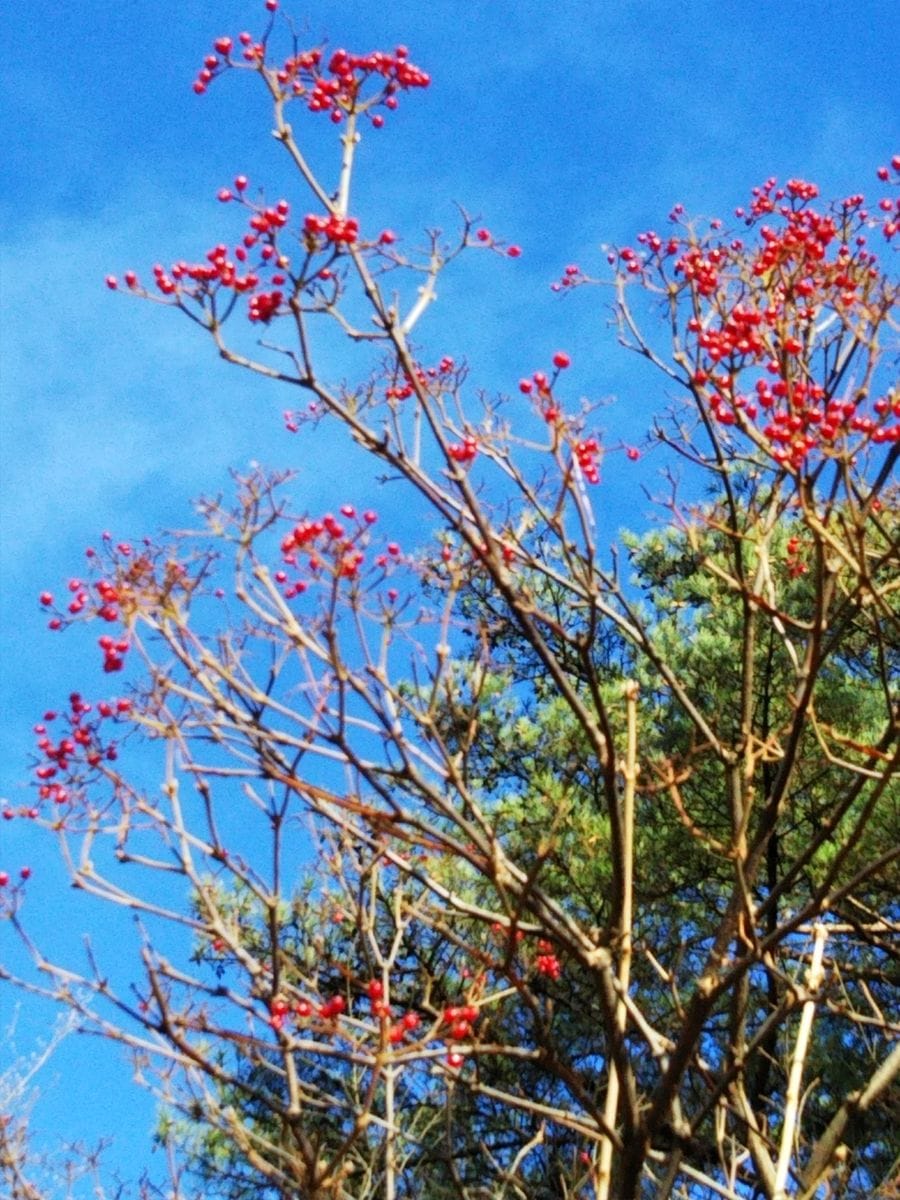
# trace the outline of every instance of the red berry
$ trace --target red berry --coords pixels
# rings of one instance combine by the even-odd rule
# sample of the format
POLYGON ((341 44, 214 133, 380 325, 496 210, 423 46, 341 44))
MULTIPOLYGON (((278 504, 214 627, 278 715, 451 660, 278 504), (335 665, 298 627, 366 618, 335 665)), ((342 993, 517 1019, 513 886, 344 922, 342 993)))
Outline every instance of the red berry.
POLYGON ((571 364, 571 360, 569 355, 562 351, 557 351, 553 357, 553 365, 558 369, 567 369, 571 364))

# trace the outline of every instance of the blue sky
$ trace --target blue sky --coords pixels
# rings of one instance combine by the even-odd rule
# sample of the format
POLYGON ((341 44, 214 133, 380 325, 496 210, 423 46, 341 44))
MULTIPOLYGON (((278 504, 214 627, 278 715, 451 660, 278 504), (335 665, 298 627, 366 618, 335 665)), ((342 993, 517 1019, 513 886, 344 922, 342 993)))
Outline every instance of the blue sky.
MULTIPOLYGON (((347 495, 344 449, 326 436, 289 438, 279 416, 292 397, 226 367, 174 315, 112 294, 102 286, 105 274, 195 255, 238 229, 238 216, 215 203, 216 190, 240 172, 291 198, 289 178, 271 140, 264 99, 249 77, 227 77, 198 100, 189 86, 215 35, 263 28, 262 0, 140 0, 104 5, 14 0, 7 7, 0 121, 6 162, 0 208, 3 259, 0 561, 3 644, 0 796, 22 803, 33 720, 76 688, 91 692, 104 687, 90 638, 50 636, 35 597, 81 570, 83 550, 105 529, 127 538, 186 523, 191 498, 227 487, 227 470, 255 460, 299 469, 297 504, 318 508, 371 499, 360 480, 347 495)), ((508 389, 562 346, 573 354, 572 385, 588 396, 616 398, 604 418, 611 439, 638 440, 665 392, 615 347, 599 292, 585 291, 561 303, 547 287, 569 261, 600 271, 602 242, 627 242, 639 229, 662 226, 674 201, 697 213, 728 215, 767 175, 816 179, 827 197, 872 188, 875 168, 897 150, 898 108, 894 57, 900 22, 888 3, 755 4, 504 0, 474 5, 438 0, 344 5, 299 0, 288 6, 318 40, 362 51, 405 43, 434 80, 363 146, 355 211, 412 237, 425 226, 452 226, 456 201, 525 251, 516 264, 485 257, 464 265, 446 282, 421 334, 428 348, 471 361, 473 384, 508 389)), ((69 1138, 119 1134, 113 1161, 137 1160, 150 1106, 132 1098, 126 1066, 76 1039, 59 1051, 36 1123, 69 1138), (122 1111, 133 1113, 134 1131, 123 1137, 122 1111)), ((33 835, 16 823, 0 827, 0 870, 33 858, 35 920, 64 941, 76 942, 93 917, 64 890, 61 873, 33 835)), ((636 488, 612 465, 603 493, 611 534, 635 506, 636 488)), ((49 1016, 33 1006, 22 1015, 17 1042, 23 1051, 49 1016)), ((304 122, 312 143, 325 153, 332 133, 321 119, 304 122)), ((334 377, 352 377, 354 359, 332 352, 334 377)), ((0 1028, 12 1017, 15 999, 0 990, 0 1028)))

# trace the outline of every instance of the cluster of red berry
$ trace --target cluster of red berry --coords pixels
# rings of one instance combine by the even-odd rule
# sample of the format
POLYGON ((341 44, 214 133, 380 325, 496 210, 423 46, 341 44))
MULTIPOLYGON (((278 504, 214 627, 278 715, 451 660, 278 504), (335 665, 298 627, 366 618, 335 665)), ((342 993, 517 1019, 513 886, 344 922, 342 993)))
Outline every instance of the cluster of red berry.
POLYGON ((802 543, 799 537, 793 536, 786 542, 786 554, 785 563, 788 574, 793 579, 808 573, 808 565, 802 557, 802 543))
POLYGON ((569 264, 566 267, 560 279, 550 285, 553 292, 560 292, 577 286, 587 281, 587 277, 578 264, 569 264))
MULTIPOLYGON (((349 1010, 345 995, 337 994, 322 1003, 303 998, 292 1001, 280 994, 270 1000, 268 1007, 270 1026, 280 1032, 291 1021, 298 1023, 312 1020, 331 1024, 349 1010)), ((388 1043, 395 1046, 402 1044, 419 1030, 422 1024, 422 1016, 411 1008, 395 1019, 381 980, 373 979, 364 987, 372 1015, 379 1022, 388 1043)), ((451 1043, 461 1043, 473 1039, 481 1011, 475 1004, 446 1005, 428 1034, 428 1040, 436 1034, 451 1043)), ((463 1064, 465 1056, 458 1050, 449 1050, 446 1056, 447 1065, 456 1069, 463 1064)))
MULTIPOLYGON (((40 800, 60 804, 68 803, 83 782, 85 770, 93 771, 104 762, 115 761, 118 754, 116 742, 106 739, 102 726, 105 721, 119 721, 127 717, 132 708, 131 702, 125 698, 102 701, 94 705, 85 701, 78 692, 70 694, 68 709, 61 718, 66 728, 55 741, 47 728, 61 717, 55 711, 46 711, 42 721, 34 726, 39 763, 35 770, 40 800)), ((9 819, 16 813, 4 809, 3 816, 9 819)), ((36 816, 36 811, 29 810, 25 815, 36 816)))
MULTIPOLYGON (((688 305, 684 340, 689 352, 691 385, 719 425, 740 427, 778 464, 799 471, 811 453, 852 455, 861 444, 900 441, 900 400, 896 396, 830 395, 814 375, 826 363, 820 335, 831 320, 864 339, 872 322, 897 303, 896 291, 889 288, 867 243, 866 229, 876 223, 858 194, 823 212, 813 205, 819 195, 816 185, 794 178, 781 187, 771 178, 752 192, 750 206, 736 211, 759 235, 755 245, 715 236, 722 222, 712 222, 709 235, 701 238, 689 227, 685 236, 665 241, 651 231, 637 239, 647 248, 642 256, 627 248, 612 256, 622 276, 653 272, 688 305)), ((880 203, 886 237, 897 212, 893 200, 880 203)), ((679 221, 683 210, 678 205, 671 216, 679 221)), ((886 181, 890 173, 882 167, 878 178, 886 181)), ((892 164, 900 177, 899 156, 892 164)))
MULTIPOLYGON (((289 533, 282 538, 280 545, 283 564, 298 570, 302 568, 317 578, 328 572, 332 578, 356 580, 360 577, 368 546, 368 530, 378 521, 377 513, 370 509, 359 515, 353 505, 344 504, 339 511, 345 521, 355 523, 351 529, 329 512, 319 519, 305 519, 295 524, 289 533)), ((287 572, 282 569, 275 573, 275 581, 284 587, 284 596, 289 599, 302 594, 307 590, 308 584, 304 578, 297 578, 291 583, 287 572)), ((382 574, 400 559, 401 552, 398 543, 391 541, 386 544, 384 551, 374 557, 373 564, 382 574)))
POLYGON ((518 388, 523 395, 536 397, 541 414, 548 423, 555 423, 560 417, 561 411, 554 399, 553 388, 561 371, 567 369, 571 364, 570 356, 565 351, 556 351, 552 360, 554 370, 551 376, 541 370, 535 371, 530 378, 524 378, 519 381, 518 388))
MULTIPOLYGON (((563 414, 554 396, 553 389, 561 372, 571 366, 571 359, 567 352, 557 350, 552 359, 554 371, 551 376, 540 370, 534 372, 530 378, 526 377, 520 380, 518 386, 520 393, 535 398, 542 418, 550 424, 558 424, 562 419, 563 414)), ((600 481, 599 463, 601 450, 597 437, 578 438, 573 436, 570 442, 573 454, 573 461, 585 481, 597 485, 600 481)), ((567 268, 570 287, 587 281, 578 267, 567 268)), ((629 460, 636 461, 641 455, 635 447, 623 447, 629 460)))
POLYGON ((392 1011, 384 996, 384 985, 378 980, 372 980, 367 984, 366 992, 370 1002, 372 1014, 386 1026, 387 1039, 390 1045, 400 1045, 421 1026, 421 1016, 413 1010, 406 1011, 397 1020, 392 1022, 392 1011))
POLYGON ((391 1045, 398 1045, 404 1042, 408 1036, 415 1032, 421 1024, 421 1017, 415 1011, 408 1011, 401 1016, 398 1021, 392 1024, 388 1031, 388 1040, 391 1045))
POLYGON ((466 465, 472 463, 477 456, 478 448, 476 439, 469 435, 464 438, 460 443, 452 443, 447 446, 447 455, 455 462, 461 465, 466 465))
MULTIPOLYGON (((888 197, 882 198, 879 202, 879 209, 884 214, 883 223, 883 234, 887 240, 891 240, 900 229, 900 194, 892 200, 888 197)), ((895 182, 900 178, 900 155, 895 155, 891 161, 891 167, 896 177, 895 182)), ((881 182, 888 182, 891 177, 891 171, 884 166, 878 169, 877 176, 881 182)))
MULTIPOLYGON (((726 259, 726 252, 720 247, 712 247, 705 251, 697 246, 688 246, 677 260, 674 267, 676 274, 681 274, 698 296, 706 298, 713 296, 718 288, 720 280, 720 270, 726 259)), ((633 273, 642 269, 642 265, 633 259, 629 262, 628 270, 633 273)))
MULTIPOLYGON (((279 289, 286 284, 290 259, 279 251, 275 235, 289 223, 290 207, 286 200, 279 200, 274 206, 258 205, 246 199, 247 177, 239 174, 234 181, 234 189, 221 188, 217 197, 223 202, 238 201, 250 211, 249 226, 240 243, 231 250, 222 242, 207 251, 203 261, 193 262, 182 260, 166 268, 159 264, 153 266, 154 286, 163 297, 174 297, 180 301, 189 299, 202 304, 221 288, 231 289, 237 294, 249 294, 249 314, 251 321, 269 321, 281 305, 284 295, 279 289), (248 255, 257 250, 257 261, 251 264, 248 255)), ((147 292, 141 285, 136 272, 129 270, 124 273, 123 280, 130 291, 147 296, 147 292)), ((119 278, 111 275, 106 278, 107 288, 118 290, 119 278)))
POLYGON ((478 1007, 471 1004, 461 1005, 449 1005, 444 1008, 441 1017, 442 1026, 446 1028, 447 1037, 451 1040, 457 1042, 466 1041, 473 1037, 476 1024, 480 1014, 478 1007))
POLYGON ((270 292, 260 292, 250 298, 248 309, 248 317, 251 322, 261 322, 267 325, 277 313, 283 302, 284 296, 282 292, 276 289, 270 292))
POLYGON ((553 951, 551 943, 541 938, 538 942, 538 953, 535 958, 535 968, 538 974, 545 976, 555 981, 561 977, 562 971, 562 966, 558 957, 553 951))
POLYGON ((303 999, 292 1002, 279 995, 273 998, 269 1004, 269 1024, 276 1030, 280 1031, 291 1017, 302 1022, 316 1016, 324 1022, 332 1022, 347 1009, 346 1001, 342 995, 336 995, 319 1005, 303 999))
POLYGON ((318 247, 318 235, 324 237, 325 241, 334 245, 353 245, 359 238, 359 226, 357 220, 349 217, 343 218, 333 214, 322 216, 308 214, 304 221, 304 231, 307 236, 307 245, 311 251, 318 247))
MULTIPOLYGON (((162 598, 190 586, 186 566, 152 548, 149 539, 144 539, 145 550, 137 554, 128 542, 113 543, 111 534, 104 532, 102 553, 89 546, 85 553, 92 570, 100 576, 89 584, 76 577, 68 581, 67 588, 73 598, 63 607, 57 606, 52 592, 46 590, 39 595, 40 606, 53 612, 47 627, 56 632, 79 620, 100 619, 108 623, 127 622, 135 611, 146 605, 153 606, 162 598)), ((97 639, 102 653, 102 667, 107 674, 123 670, 130 643, 126 630, 122 636, 102 635, 97 639)))
POLYGON ((692 316, 687 323, 687 330, 696 335, 697 344, 704 350, 708 359, 715 364, 724 359, 761 355, 765 349, 765 343, 758 330, 765 317, 758 311, 737 303, 719 328, 705 327, 698 318, 692 316))
MULTIPOLYGON (((272 206, 247 199, 248 178, 238 174, 231 187, 221 187, 216 195, 222 203, 237 202, 249 211, 248 228, 239 243, 230 249, 224 242, 211 247, 200 261, 181 260, 166 267, 157 263, 152 269, 154 289, 163 297, 182 303, 189 300, 204 308, 222 288, 248 296, 248 315, 251 322, 267 323, 285 310, 285 285, 290 283, 294 293, 335 277, 331 267, 312 260, 320 251, 329 253, 332 260, 346 248, 359 242, 360 232, 356 219, 332 214, 305 216, 300 243, 306 256, 302 274, 297 277, 290 275, 291 259, 279 243, 277 235, 289 225, 290 205, 284 198, 272 206)), ((123 273, 122 281, 129 291, 145 297, 151 294, 142 285, 136 272, 130 269, 123 273)), ((385 230, 366 247, 381 253, 398 239, 393 231, 385 230)), ((119 290, 120 282, 116 275, 107 275, 105 283, 110 290, 119 290)))
MULTIPOLYGON (((327 113, 334 123, 340 123, 348 113, 368 113, 374 128, 383 127, 385 116, 381 110, 396 111, 400 92, 430 86, 430 76, 410 61, 407 47, 399 45, 392 52, 376 51, 365 54, 354 54, 338 48, 327 59, 321 47, 295 52, 279 63, 267 63, 267 39, 257 40, 249 33, 241 32, 236 41, 226 35, 216 38, 193 84, 194 92, 202 96, 217 76, 229 68, 247 68, 264 71, 270 84, 282 101, 304 99, 310 112, 327 113)), ((271 13, 277 9, 276 0, 269 0, 266 6, 271 13)))
MULTIPOLYGON (((395 47, 393 53, 378 51, 362 55, 352 54, 343 49, 334 50, 327 64, 328 80, 321 75, 312 77, 312 89, 309 95, 309 108, 313 111, 352 111, 357 104, 364 84, 370 78, 380 78, 385 81, 376 100, 392 111, 398 107, 397 91, 428 87, 431 81, 429 75, 409 61, 407 46, 395 47)), ((304 80, 290 77, 293 64, 288 60, 283 69, 286 77, 278 82, 290 83, 294 94, 305 94, 304 80), (296 86, 300 82, 299 92, 296 86)))
MULTIPOLYGON (((108 622, 115 622, 120 618, 118 590, 104 578, 93 585, 99 599, 91 607, 90 615, 98 617, 108 622)), ((97 639, 103 655, 103 670, 108 674, 123 669, 130 643, 127 638, 115 638, 109 635, 102 635, 97 639)), ((80 616, 91 603, 91 597, 88 588, 78 579, 70 579, 68 589, 74 596, 65 608, 71 617, 80 616)), ((64 628, 65 621, 62 616, 54 615, 47 624, 53 632, 64 628)), ((50 591, 40 593, 39 600, 43 608, 53 608, 54 598, 50 591)))
POLYGON ((574 457, 581 474, 587 483, 596 485, 600 482, 599 459, 601 451, 597 437, 592 436, 574 443, 574 457))
MULTIPOLYGON (((749 208, 749 218, 755 219, 776 211, 776 206, 786 199, 807 202, 817 198, 819 194, 818 186, 810 182, 794 179, 790 180, 782 187, 778 187, 776 177, 771 177, 763 184, 751 189, 751 200, 749 208)), ((744 209, 738 209, 735 215, 746 216, 744 209)))
POLYGON ((444 356, 436 366, 426 368, 418 367, 413 378, 402 374, 397 367, 384 395, 387 400, 405 400, 414 394, 416 384, 426 390, 436 384, 442 387, 457 369, 453 357, 444 356))
MULTIPOLYGON (((554 950, 552 943, 546 939, 538 938, 536 945, 536 952, 533 959, 533 968, 538 974, 556 981, 562 976, 562 964, 554 950)), ((491 926, 491 931, 496 937, 509 943, 510 940, 517 945, 522 945, 525 941, 525 932, 519 929, 512 930, 498 922, 491 926)))

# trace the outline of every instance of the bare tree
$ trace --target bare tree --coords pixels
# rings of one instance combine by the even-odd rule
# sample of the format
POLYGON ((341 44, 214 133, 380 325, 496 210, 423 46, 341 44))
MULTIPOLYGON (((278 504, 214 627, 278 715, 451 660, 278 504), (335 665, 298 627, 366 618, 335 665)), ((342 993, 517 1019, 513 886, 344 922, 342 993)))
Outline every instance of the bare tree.
MULTIPOLYGON (((287 201, 251 200, 243 178, 222 194, 250 219, 244 240, 156 272, 152 289, 128 272, 127 289, 188 315, 223 359, 303 392, 288 425, 324 422, 375 462, 433 532, 413 551, 394 541, 376 512, 292 513, 282 478, 257 471, 236 480, 237 499, 202 502, 204 530, 141 546, 106 543, 54 622, 108 620, 101 648, 110 673, 138 660, 140 682, 128 700, 70 701, 62 733, 40 733, 39 817, 57 837, 75 887, 137 915, 143 978, 123 988, 92 954, 86 968, 48 962, 28 937, 17 889, 6 912, 47 982, 18 980, 67 1002, 87 1027, 132 1047, 140 1075, 164 1100, 164 1133, 212 1194, 306 1198, 505 1197, 887 1197, 898 1164, 889 1129, 897 1108, 898 540, 896 469, 900 407, 890 367, 898 288, 867 246, 874 227, 893 237, 891 215, 872 219, 858 196, 827 207, 803 181, 758 187, 738 233, 673 215, 671 230, 609 253, 618 335, 656 368, 676 398, 649 438, 669 466, 664 528, 606 549, 593 511, 603 447, 593 413, 568 395, 566 351, 522 380, 516 398, 474 396, 462 363, 423 363, 411 339, 455 257, 478 246, 517 256, 464 216, 455 241, 435 232, 416 250, 352 217, 351 190, 361 132, 428 79, 402 51, 356 57, 293 45, 277 59, 271 30, 258 44, 221 41, 196 90, 228 70, 253 72, 272 97, 274 128, 312 213, 299 222, 287 201), (288 106, 336 118, 339 152, 334 181, 315 174, 288 106), (318 330, 335 324, 366 360, 360 385, 331 385, 317 366, 318 330), (159 791, 129 767, 122 726, 163 764, 159 791), (262 340, 249 346, 233 328, 244 305, 262 340)), ((572 267, 558 286, 568 292, 597 281, 572 267)))

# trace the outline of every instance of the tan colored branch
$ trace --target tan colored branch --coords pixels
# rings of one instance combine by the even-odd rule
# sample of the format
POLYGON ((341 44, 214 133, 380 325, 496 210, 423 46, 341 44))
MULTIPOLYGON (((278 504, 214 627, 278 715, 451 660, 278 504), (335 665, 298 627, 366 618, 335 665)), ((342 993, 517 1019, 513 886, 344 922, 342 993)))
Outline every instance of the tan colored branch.
POLYGON ((813 956, 808 971, 806 985, 809 996, 803 1005, 786 1092, 782 1131, 776 1168, 772 1200, 786 1200, 788 1174, 793 1153, 798 1120, 801 1083, 817 1003, 815 993, 822 982, 822 961, 828 933, 827 926, 821 922, 815 927, 813 956))

